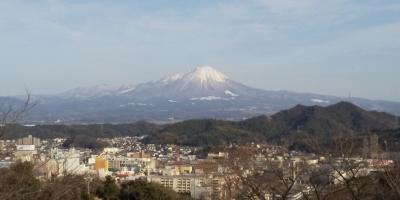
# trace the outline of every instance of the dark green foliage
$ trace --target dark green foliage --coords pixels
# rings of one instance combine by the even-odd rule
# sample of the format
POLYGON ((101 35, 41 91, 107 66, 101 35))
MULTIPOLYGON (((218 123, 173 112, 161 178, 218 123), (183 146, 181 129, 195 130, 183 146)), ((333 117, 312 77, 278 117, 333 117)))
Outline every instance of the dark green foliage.
POLYGON ((63 147, 66 148, 75 147, 79 147, 93 149, 102 149, 108 145, 109 145, 108 143, 101 141, 96 138, 88 136, 82 135, 78 135, 71 138, 69 138, 63 143, 63 147))
POLYGON ((307 153, 313 153, 314 151, 314 149, 313 149, 306 143, 299 141, 300 142, 295 142, 288 147, 289 150, 292 151, 299 151, 307 153))
POLYGON ((396 121, 396 117, 385 113, 366 111, 352 104, 345 102, 326 107, 312 106, 311 107, 301 106, 300 105, 288 110, 280 112, 272 116, 268 123, 264 123, 265 127, 269 127, 269 131, 274 130, 276 134, 282 134, 301 131, 313 134, 321 134, 328 135, 338 133, 365 132, 377 130, 390 129, 394 128, 398 126, 398 122, 396 121))
POLYGON ((114 180, 111 176, 107 176, 105 181, 103 183, 98 189, 97 192, 97 196, 105 200, 115 200, 119 199, 119 195, 120 191, 114 180))
POLYGON ((122 189, 121 198, 123 200, 169 200, 190 199, 183 196, 182 196, 173 191, 166 188, 159 184, 153 183, 148 183, 147 181, 138 179, 140 180, 132 181, 122 185, 122 189))
MULTIPOLYGON (((379 131, 396 128, 399 125, 396 117, 388 114, 371 111, 366 111, 350 103, 342 102, 335 105, 327 107, 311 106, 309 107, 300 105, 288 110, 282 111, 270 117, 265 116, 261 116, 238 122, 229 122, 217 120, 191 120, 167 126, 158 133, 149 136, 145 141, 149 143, 171 143, 189 145, 224 145, 234 143, 242 144, 252 142, 266 142, 289 145, 311 135, 320 137, 326 139, 334 135, 341 134, 364 133, 372 131, 379 131)), ((309 148, 303 145, 303 146, 296 145, 302 149, 309 148)))
MULTIPOLYGON (((400 128, 398 129, 387 130, 380 132, 379 137, 380 135, 380 142, 386 151, 386 147, 388 151, 396 152, 400 152, 400 128)), ((397 155, 395 158, 400 160, 400 155, 397 155)))
POLYGON ((34 137, 45 138, 53 138, 62 137, 71 138, 76 136, 83 135, 92 137, 97 138, 110 138, 124 136, 138 136, 152 134, 158 131, 160 127, 157 125, 149 123, 142 121, 130 124, 102 124, 80 125, 39 125, 34 127, 14 126, 12 130, 8 132, 4 137, 12 139, 23 137, 29 134, 33 135, 34 137))
POLYGON ((223 145, 236 144, 242 144, 259 141, 264 141, 264 137, 259 134, 253 133, 243 129, 239 129, 233 126, 234 122, 220 121, 222 120, 203 119, 205 120, 191 120, 179 123, 168 125, 157 134, 151 135, 145 139, 145 142, 152 143, 159 143, 166 144, 171 143, 183 145, 196 146, 223 145))

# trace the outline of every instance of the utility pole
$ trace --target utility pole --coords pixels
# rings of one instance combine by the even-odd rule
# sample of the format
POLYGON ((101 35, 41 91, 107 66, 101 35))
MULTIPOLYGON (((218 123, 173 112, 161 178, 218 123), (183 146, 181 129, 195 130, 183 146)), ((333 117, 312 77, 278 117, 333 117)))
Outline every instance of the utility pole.
POLYGON ((88 199, 90 200, 90 180, 88 179, 87 183, 87 187, 88 199))
POLYGON ((90 200, 90 183, 92 179, 91 177, 87 177, 86 181, 87 179, 87 191, 88 199, 90 200))
POLYGON ((385 153, 388 153, 388 145, 387 140, 384 140, 385 148, 385 153))
POLYGON ((196 199, 196 175, 194 178, 194 199, 196 199))
POLYGON ((352 100, 352 93, 353 92, 349 91, 348 98, 349 102, 352 103, 353 103, 352 100))
POLYGON ((130 186, 129 181, 127 185, 128 187, 128 200, 130 200, 130 186))

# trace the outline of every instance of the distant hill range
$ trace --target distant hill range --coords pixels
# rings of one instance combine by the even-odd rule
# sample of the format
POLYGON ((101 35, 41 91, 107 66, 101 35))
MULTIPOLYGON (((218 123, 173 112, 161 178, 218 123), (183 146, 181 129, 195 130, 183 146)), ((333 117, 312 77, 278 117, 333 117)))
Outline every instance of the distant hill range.
MULTIPOLYGON (((310 106, 314 105, 323 106, 328 106, 343 101, 350 101, 356 105, 368 110, 382 111, 394 114, 400 115, 400 102, 376 101, 359 98, 347 98, 305 93, 298 93, 286 91, 269 91, 252 88, 237 82, 211 67, 203 66, 185 74, 178 74, 165 77, 158 81, 154 81, 137 85, 128 85, 118 86, 102 85, 86 88, 78 88, 55 95, 49 96, 33 96, 37 104, 24 120, 28 123, 41 124, 63 123, 68 124, 93 123, 128 123, 143 120, 166 123, 181 121, 189 119, 210 118, 226 120, 242 120, 261 115, 270 115, 299 104, 310 106)), ((0 102, 5 101, 9 102, 13 99, 18 103, 22 98, 0 98, 0 102)))
POLYGON ((344 135, 357 134, 382 133, 389 130, 395 130, 399 128, 400 122, 399 117, 385 113, 373 111, 367 111, 347 102, 341 102, 327 107, 313 106, 303 106, 299 105, 287 110, 282 111, 269 117, 267 116, 260 116, 237 122, 208 119, 200 120, 191 120, 173 124, 166 126, 156 133, 149 136, 146 140, 149 143, 170 143, 188 145, 217 145, 240 144, 252 142, 268 141, 274 143, 290 143, 295 142, 305 136, 328 138, 340 134, 344 135))
POLYGON ((32 127, 19 126, 12 132, 7 137, 20 137, 27 134, 31 134, 43 138, 65 137, 74 138, 98 138, 122 136, 146 136, 143 142, 157 144, 175 144, 195 146, 211 146, 253 143, 251 142, 282 144, 290 146, 298 143, 305 138, 319 138, 329 140, 338 135, 347 136, 361 136, 371 134, 376 134, 385 139, 390 150, 400 150, 400 122, 399 117, 387 113, 372 111, 367 111, 347 102, 340 102, 327 107, 315 106, 303 106, 299 105, 287 110, 281 111, 271 116, 260 116, 240 121, 228 121, 212 119, 205 119, 189 120, 172 124, 158 125, 142 121, 129 124, 56 125, 43 125, 32 127))

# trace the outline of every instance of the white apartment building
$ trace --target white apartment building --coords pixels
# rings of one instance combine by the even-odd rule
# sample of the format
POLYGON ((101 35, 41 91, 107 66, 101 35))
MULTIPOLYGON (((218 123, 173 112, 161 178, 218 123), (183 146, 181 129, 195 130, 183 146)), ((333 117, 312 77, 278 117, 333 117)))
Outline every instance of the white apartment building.
POLYGON ((196 175, 190 174, 192 175, 181 175, 169 176, 155 175, 147 176, 147 182, 153 182, 158 183, 162 185, 167 188, 174 190, 176 192, 183 194, 190 194, 192 198, 197 199, 220 199, 221 196, 223 180, 221 178, 215 177, 211 175, 196 175))
POLYGON ((121 157, 112 157, 108 158, 109 165, 109 169, 113 171, 119 171, 127 169, 132 171, 134 170, 137 172, 147 170, 153 171, 156 167, 156 162, 154 159, 150 158, 141 158, 121 157))

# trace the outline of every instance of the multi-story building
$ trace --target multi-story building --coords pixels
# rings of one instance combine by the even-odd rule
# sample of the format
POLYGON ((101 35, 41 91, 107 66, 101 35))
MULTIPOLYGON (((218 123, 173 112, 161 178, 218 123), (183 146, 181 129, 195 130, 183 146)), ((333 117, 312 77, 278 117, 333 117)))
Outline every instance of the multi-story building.
POLYGON ((111 148, 104 148, 103 151, 104 154, 116 154, 122 150, 118 148, 113 148, 115 147, 111 148))
POLYGON ((15 160, 19 160, 23 162, 25 161, 30 162, 34 161, 35 157, 37 154, 37 152, 35 148, 35 145, 17 145, 16 147, 16 151, 14 152, 14 156, 15 160))
POLYGON ((97 171, 102 170, 106 172, 109 170, 109 164, 108 160, 102 157, 96 157, 95 162, 95 170, 97 171))
POLYGON ((174 186, 174 178, 169 176, 164 176, 166 177, 161 177, 159 183, 165 187, 169 189, 173 190, 174 186))
POLYGON ((109 168, 110 170, 115 171, 120 171, 124 169, 132 170, 133 171, 137 172, 147 170, 151 170, 155 169, 155 160, 150 158, 143 158, 123 157, 110 157, 112 158, 108 158, 109 168))
POLYGON ((183 175, 167 176, 157 175, 147 176, 147 181, 152 182, 159 183, 165 187, 173 190, 178 193, 191 195, 191 197, 197 199, 201 198, 205 199, 209 199, 213 196, 213 199, 220 199, 222 190, 223 179, 218 177, 214 177, 211 175, 196 175, 193 174, 189 175, 183 175))
POLYGON ((65 174, 81 174, 86 173, 89 169, 85 165, 81 164, 80 157, 80 151, 76 150, 73 148, 66 151, 58 149, 52 149, 50 153, 50 158, 55 160, 54 161, 57 163, 59 172, 60 175, 65 174))
POLYGON ((32 137, 32 135, 28 135, 27 137, 21 138, 17 140, 17 145, 35 145, 37 147, 41 145, 41 140, 38 138, 32 137))
POLYGON ((223 177, 215 176, 217 177, 213 177, 212 180, 211 188, 212 188, 211 194, 211 198, 214 199, 220 199, 224 196, 223 192, 223 186, 225 183, 225 179, 223 177))
POLYGON ((140 158, 144 159, 146 158, 150 159, 151 157, 151 155, 146 153, 143 151, 138 151, 140 152, 128 153, 127 152, 127 157, 136 158, 140 158))
POLYGON ((175 181, 177 181, 176 188, 177 192, 179 193, 183 193, 190 194, 191 192, 192 179, 189 177, 180 177, 175 181))

